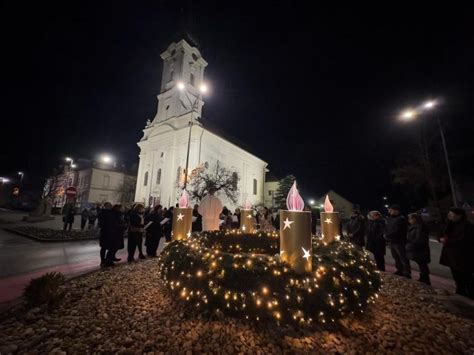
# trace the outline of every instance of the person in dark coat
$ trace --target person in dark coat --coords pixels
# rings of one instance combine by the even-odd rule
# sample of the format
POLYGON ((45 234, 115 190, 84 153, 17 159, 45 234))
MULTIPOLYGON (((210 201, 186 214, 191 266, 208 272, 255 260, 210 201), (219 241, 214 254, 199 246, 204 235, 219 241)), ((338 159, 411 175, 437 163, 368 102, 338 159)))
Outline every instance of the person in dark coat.
POLYGON ((197 204, 195 204, 193 210, 192 215, 193 213, 192 232, 198 232, 202 231, 202 217, 199 213, 198 209, 199 205, 197 204))
POLYGON ((110 202, 105 202, 100 214, 99 221, 98 220, 100 231, 99 238, 100 252, 101 266, 106 266, 106 257, 107 249, 110 249, 111 242, 110 242, 113 238, 114 228, 113 230, 112 211, 112 206, 110 202))
POLYGON ((81 213, 81 231, 84 231, 85 228, 88 220, 89 212, 87 208, 84 208, 81 213))
POLYGON ((349 241, 358 246, 362 248, 365 244, 364 238, 366 233, 365 228, 365 220, 358 209, 354 209, 354 210, 347 225, 347 232, 349 241))
POLYGON ((136 249, 138 248, 139 254, 139 258, 144 259, 145 257, 141 251, 141 246, 143 238, 144 228, 144 212, 145 210, 143 204, 138 204, 134 206, 134 207, 129 216, 129 221, 128 240, 127 244, 128 256, 127 261, 131 262, 135 261, 135 257, 134 259, 136 249))
POLYGON ((63 222, 64 222, 63 226, 63 230, 66 231, 66 229, 70 231, 74 222, 75 212, 74 202, 69 202, 64 205, 63 210, 63 222))
POLYGON ((389 215, 386 220, 385 225, 384 238, 388 243, 393 257, 395 261, 396 270, 395 275, 404 276, 411 279, 411 266, 406 252, 407 234, 407 220, 400 214, 400 205, 393 205, 389 207, 389 215))
POLYGON ((385 222, 382 217, 381 213, 377 211, 372 211, 368 214, 369 218, 367 229, 367 236, 366 247, 369 251, 373 253, 376 264, 379 271, 385 271, 385 261, 384 257, 386 253, 386 242, 384 238, 384 234, 385 222))
POLYGON ((467 297, 474 298, 474 282, 473 278, 474 268, 474 226, 467 220, 466 213, 463 208, 451 208, 448 214, 448 224, 445 233, 440 239, 443 244, 443 248, 441 253, 440 264, 450 267, 456 286, 456 293, 467 297))
POLYGON ((408 258, 414 261, 419 265, 420 277, 418 281, 431 285, 429 274, 430 273, 428 265, 430 261, 429 232, 420 215, 415 213, 413 213, 408 215, 408 220, 409 224, 407 235, 407 242, 406 249, 408 258))
POLYGON ((145 243, 147 256, 152 257, 157 257, 157 251, 161 237, 163 236, 163 231, 161 223, 163 219, 162 210, 162 205, 158 205, 154 207, 153 211, 148 214, 145 219, 145 225, 148 225, 151 221, 151 224, 147 227, 146 232, 146 239, 145 243))
POLYGON ((123 210, 122 206, 119 204, 117 204, 112 207, 112 209, 107 211, 107 214, 105 220, 110 225, 105 229, 109 230, 106 233, 106 247, 107 251, 105 259, 105 266, 113 266, 115 261, 119 261, 122 259, 116 258, 116 252, 119 250, 124 248, 124 233, 126 229, 126 223, 124 219, 123 210))
POLYGON ((170 242, 171 240, 172 224, 172 220, 174 207, 172 205, 165 213, 164 211, 164 216, 165 220, 167 217, 168 221, 163 225, 163 234, 164 232, 166 242, 170 242))

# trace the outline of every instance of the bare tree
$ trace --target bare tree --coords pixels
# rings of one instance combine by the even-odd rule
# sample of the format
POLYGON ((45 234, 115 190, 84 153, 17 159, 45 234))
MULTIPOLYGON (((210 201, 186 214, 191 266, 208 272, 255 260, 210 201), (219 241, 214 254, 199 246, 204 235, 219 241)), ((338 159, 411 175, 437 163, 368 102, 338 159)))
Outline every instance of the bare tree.
POLYGON ((131 176, 125 175, 122 183, 118 189, 116 193, 117 197, 120 202, 120 203, 124 205, 133 203, 134 199, 134 195, 136 186, 136 178, 135 178, 131 176))
POLYGON ((237 203, 239 174, 235 171, 221 166, 218 161, 214 169, 202 169, 196 172, 191 178, 189 183, 190 189, 190 194, 193 199, 200 200, 211 191, 223 193, 233 204, 237 203))

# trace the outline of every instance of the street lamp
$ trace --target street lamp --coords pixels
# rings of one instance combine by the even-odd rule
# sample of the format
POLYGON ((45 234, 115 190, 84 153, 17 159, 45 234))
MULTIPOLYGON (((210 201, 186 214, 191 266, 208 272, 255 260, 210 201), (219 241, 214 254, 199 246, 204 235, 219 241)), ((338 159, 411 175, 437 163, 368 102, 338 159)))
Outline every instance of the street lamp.
POLYGON ((101 161, 104 163, 108 164, 112 163, 113 159, 110 155, 105 154, 101 156, 101 161))
POLYGON ((190 120, 188 124, 189 126, 189 131, 187 149, 186 162, 184 178, 184 185, 183 189, 186 189, 187 183, 189 162, 190 146, 192 127, 194 123, 193 120, 193 116, 194 112, 198 110, 199 103, 202 99, 202 95, 206 93, 208 89, 207 85, 203 83, 199 86, 198 97, 197 96, 193 102, 189 97, 186 89, 186 85, 182 82, 178 82, 177 87, 180 91, 184 93, 184 95, 191 104, 191 111, 190 120))
POLYGON ((312 207, 313 206, 315 202, 312 198, 310 201, 309 199, 309 203, 312 207))
POLYGON ((24 172, 20 171, 19 170, 18 174, 20 177, 20 185, 22 185, 23 180, 24 176, 24 172))
MULTIPOLYGON (((457 207, 457 202, 452 174, 449 160, 443 128, 439 116, 436 116, 436 121, 437 121, 440 132, 445 159, 448 172, 449 179, 452 196, 454 207, 457 207)), ((438 106, 438 102, 435 100, 428 100, 423 103, 417 110, 410 109, 405 111, 401 113, 400 119, 407 121, 414 119, 419 115, 420 115, 427 111, 431 111, 438 106)))

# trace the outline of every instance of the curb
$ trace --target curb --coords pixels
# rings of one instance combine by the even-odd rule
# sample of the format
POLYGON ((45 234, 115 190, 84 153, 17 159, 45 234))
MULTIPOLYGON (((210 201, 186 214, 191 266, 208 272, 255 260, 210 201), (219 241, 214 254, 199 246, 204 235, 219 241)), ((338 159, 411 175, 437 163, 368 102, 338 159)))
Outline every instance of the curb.
POLYGON ((95 237, 77 238, 55 238, 51 239, 41 238, 31 234, 11 228, 7 227, 3 227, 3 229, 9 232, 29 238, 37 241, 44 242, 71 242, 80 241, 95 240, 99 240, 99 236, 95 237))
MULTIPOLYGON (((100 271, 108 271, 113 270, 118 267, 122 267, 128 264, 126 260, 117 263, 113 268, 102 268, 99 266, 93 269, 86 271, 68 275, 64 275, 66 279, 65 285, 66 284, 76 279, 78 279, 100 271)), ((4 303, 0 303, 0 320, 7 316, 7 313, 12 310, 17 306, 21 304, 23 300, 23 296, 20 296, 4 303)), ((144 261, 139 261, 142 262, 144 261)))

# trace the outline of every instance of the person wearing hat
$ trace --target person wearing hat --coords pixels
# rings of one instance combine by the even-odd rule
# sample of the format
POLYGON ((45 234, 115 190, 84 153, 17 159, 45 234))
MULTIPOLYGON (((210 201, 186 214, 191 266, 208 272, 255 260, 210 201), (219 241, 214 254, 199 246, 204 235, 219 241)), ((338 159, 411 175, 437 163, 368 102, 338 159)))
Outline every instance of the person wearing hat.
POLYGON ((395 261, 396 270, 395 275, 404 276, 411 279, 411 269, 410 262, 408 258, 406 250, 407 236, 407 231, 408 225, 406 219, 401 214, 399 205, 392 205, 388 208, 389 215, 386 220, 384 235, 385 240, 388 242, 392 256, 395 261))
POLYGON ((461 208, 451 208, 448 214, 448 224, 445 233, 440 239, 443 244, 440 260, 440 264, 450 267, 456 286, 456 293, 467 297, 474 298, 474 283, 473 279, 474 267, 474 227, 467 219, 465 210, 461 208))

